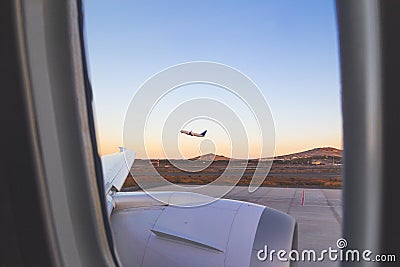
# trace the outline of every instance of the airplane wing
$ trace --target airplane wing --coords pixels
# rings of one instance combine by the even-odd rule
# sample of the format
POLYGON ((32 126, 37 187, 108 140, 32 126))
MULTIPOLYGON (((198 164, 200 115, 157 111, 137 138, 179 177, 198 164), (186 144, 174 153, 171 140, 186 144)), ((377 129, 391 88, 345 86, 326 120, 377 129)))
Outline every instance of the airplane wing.
MULTIPOLYGON (((193 193, 160 191, 152 194, 169 201, 167 203, 161 202, 141 191, 129 192, 115 192, 120 190, 127 176, 135 158, 135 151, 120 149, 123 151, 102 157, 103 168, 107 202, 107 207, 115 244, 123 266, 159 267, 188 266, 198 267, 203 266, 265 266, 265 262, 260 261, 258 257, 267 244, 269 249, 289 251, 297 246, 297 232, 296 221, 287 214, 259 205, 245 202, 226 199, 219 199, 209 204, 193 208, 175 207, 172 200, 178 200, 184 203, 200 203, 209 197, 193 193)), ((290 262, 280 262, 276 261, 272 266, 286 267, 290 266, 290 262)))
MULTIPOLYGON (((294 266, 288 261, 273 261, 263 262, 257 257, 265 255, 265 246, 268 245, 268 251, 273 250, 277 251, 281 250, 290 251, 297 248, 297 230, 296 221, 291 216, 276 210, 259 205, 240 201, 225 199, 220 199, 206 205, 189 208, 184 208, 160 202, 143 192, 118 192, 111 196, 114 203, 114 208, 110 216, 111 227, 114 235, 114 242, 123 266, 133 266, 148 267, 157 266, 164 267, 187 266, 197 267, 206 266, 230 266, 253 267, 264 266, 285 267, 294 266)), ((193 193, 179 192, 163 192, 152 193, 153 196, 158 195, 163 199, 178 199, 192 203, 204 201, 205 196, 193 193)))
POLYGON ((122 148, 120 148, 120 152, 103 156, 101 158, 102 164, 105 190, 106 196, 110 192, 113 187, 116 191, 120 191, 126 179, 133 164, 136 154, 134 151, 122 148))

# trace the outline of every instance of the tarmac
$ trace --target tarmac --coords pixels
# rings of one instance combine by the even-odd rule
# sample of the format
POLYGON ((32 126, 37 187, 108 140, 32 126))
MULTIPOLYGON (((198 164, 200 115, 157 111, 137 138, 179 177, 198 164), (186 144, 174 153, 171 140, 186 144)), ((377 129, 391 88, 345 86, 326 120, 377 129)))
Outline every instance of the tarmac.
MULTIPOLYGON (((343 192, 339 189, 318 189, 286 188, 261 187, 252 193, 248 193, 248 186, 236 186, 232 191, 225 196, 225 198, 239 200, 263 205, 287 213, 296 219, 298 226, 298 251, 311 249, 315 250, 319 255, 319 252, 330 247, 337 249, 336 241, 341 238, 342 206, 341 197, 343 192)), ((323 262, 299 262, 298 267, 309 266, 339 266, 339 262, 333 262, 326 260, 323 262)))

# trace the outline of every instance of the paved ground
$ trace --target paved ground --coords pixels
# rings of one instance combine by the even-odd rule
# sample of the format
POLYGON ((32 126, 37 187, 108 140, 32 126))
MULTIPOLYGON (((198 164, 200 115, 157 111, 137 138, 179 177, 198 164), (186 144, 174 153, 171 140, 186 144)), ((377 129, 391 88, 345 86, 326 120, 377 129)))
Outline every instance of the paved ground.
MULTIPOLYGON (((291 188, 284 188, 262 187, 252 193, 248 193, 248 187, 242 186, 236 186, 225 198, 240 200, 264 205, 284 212, 292 216, 297 220, 298 226, 298 238, 299 250, 308 249, 314 249, 318 252, 329 247, 336 249, 336 242, 341 236, 342 207, 341 196, 341 190, 335 189, 313 189, 291 188), (304 189, 304 202, 302 206, 302 197, 304 189)), ((313 264, 299 262, 298 267, 309 266, 339 266, 339 263, 327 262, 320 262, 313 264)))

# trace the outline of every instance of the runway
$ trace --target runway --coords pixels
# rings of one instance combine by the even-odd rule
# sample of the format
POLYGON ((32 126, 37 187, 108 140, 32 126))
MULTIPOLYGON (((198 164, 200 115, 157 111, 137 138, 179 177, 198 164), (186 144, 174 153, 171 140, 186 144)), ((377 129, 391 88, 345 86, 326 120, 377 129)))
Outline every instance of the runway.
MULTIPOLYGON (((312 249, 319 253, 321 250, 330 248, 337 249, 336 244, 337 239, 341 238, 342 207, 341 194, 341 189, 313 189, 262 187, 252 193, 248 193, 248 187, 244 186, 236 186, 225 198, 250 202, 270 207, 286 213, 294 217, 298 224, 298 250, 312 249), (304 200, 302 206, 302 199, 304 189, 304 200)), ((327 261, 314 263, 306 262, 299 262, 298 267, 313 266, 339 266, 339 262, 332 262, 327 261)))

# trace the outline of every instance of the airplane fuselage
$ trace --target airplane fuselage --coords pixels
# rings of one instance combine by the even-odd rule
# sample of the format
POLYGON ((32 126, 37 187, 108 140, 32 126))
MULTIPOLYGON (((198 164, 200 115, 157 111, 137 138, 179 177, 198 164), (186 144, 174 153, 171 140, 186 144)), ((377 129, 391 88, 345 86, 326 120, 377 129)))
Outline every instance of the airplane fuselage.
POLYGON ((192 131, 182 130, 179 132, 190 136, 200 137, 204 137, 207 131, 206 129, 204 132, 200 133, 195 133, 192 131))

